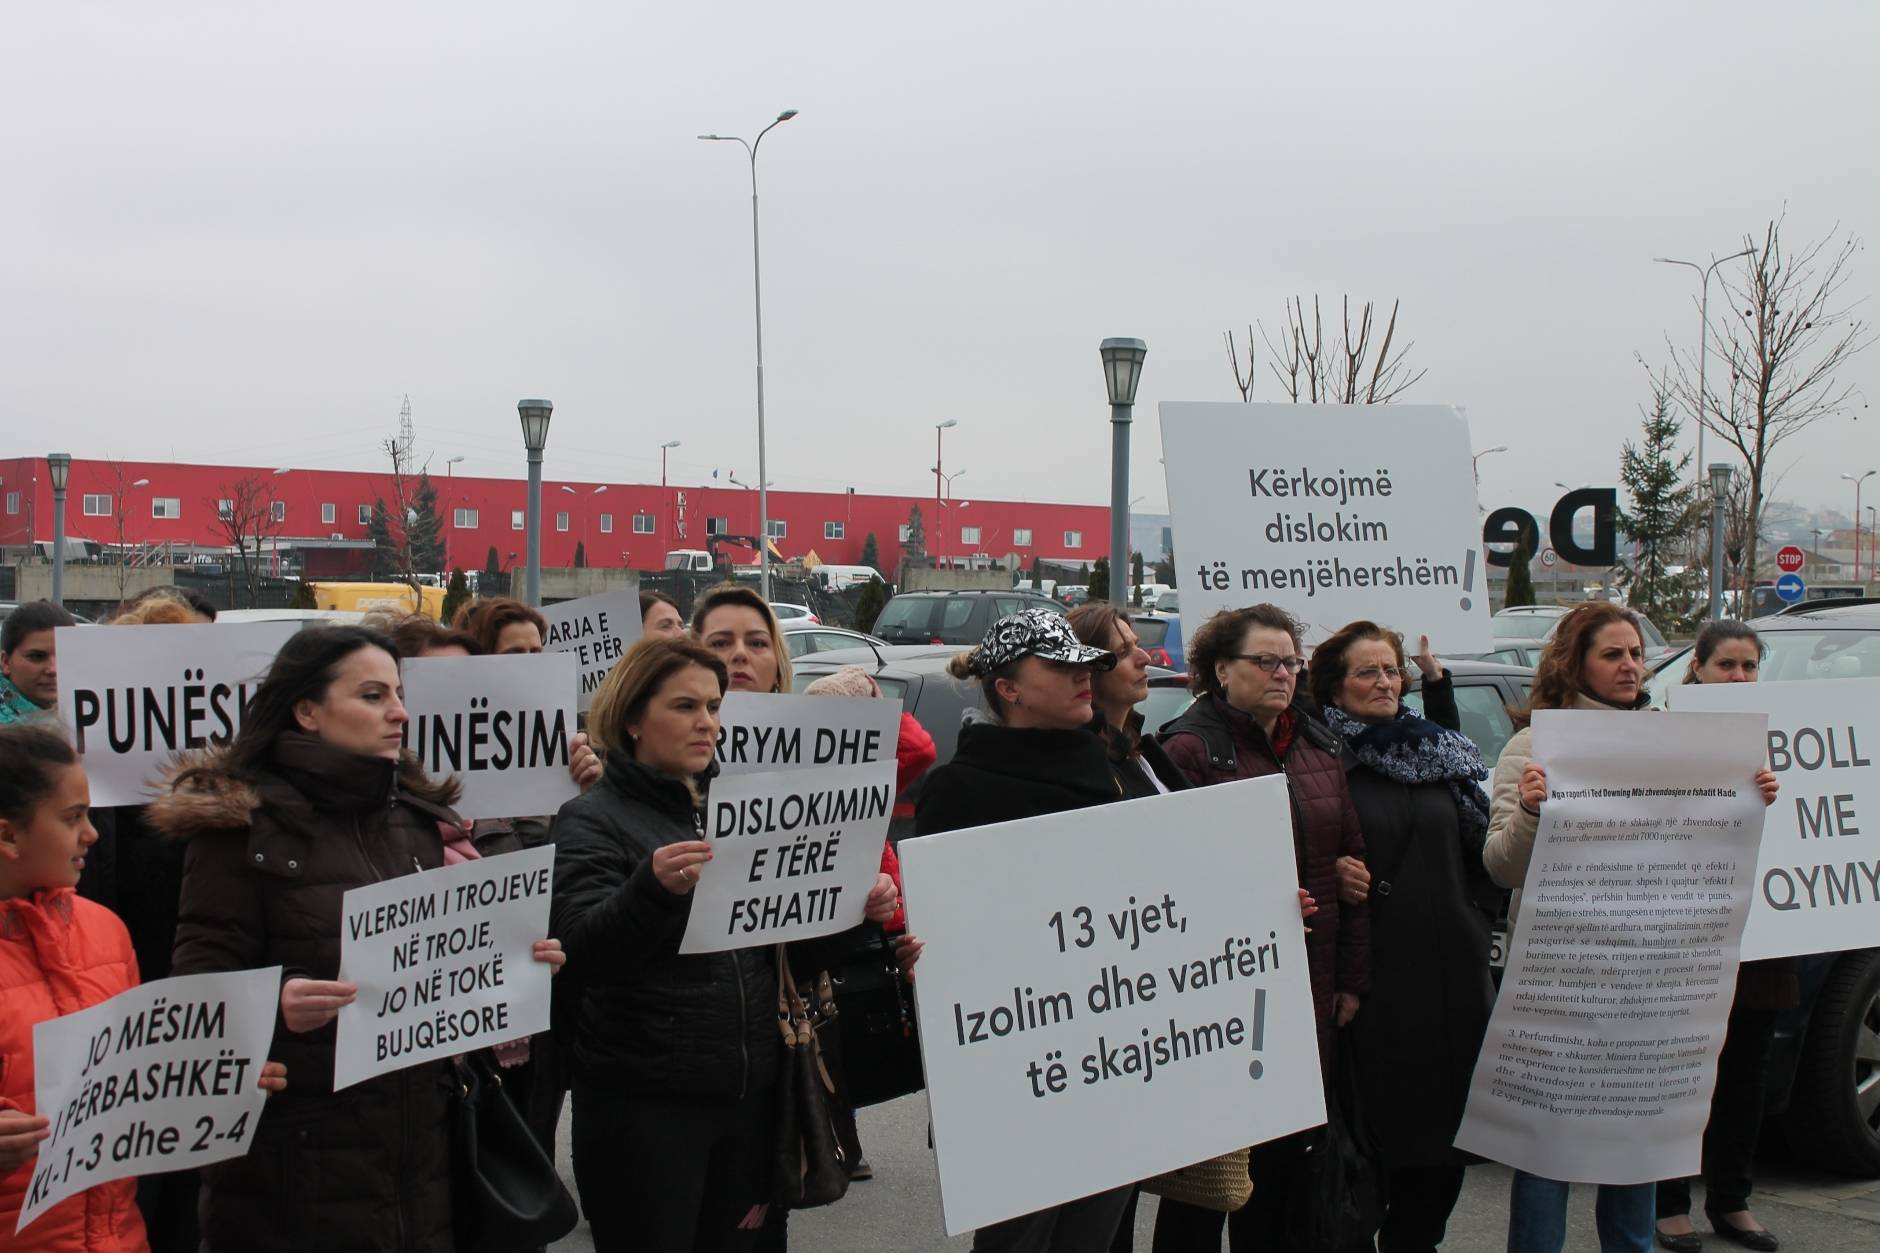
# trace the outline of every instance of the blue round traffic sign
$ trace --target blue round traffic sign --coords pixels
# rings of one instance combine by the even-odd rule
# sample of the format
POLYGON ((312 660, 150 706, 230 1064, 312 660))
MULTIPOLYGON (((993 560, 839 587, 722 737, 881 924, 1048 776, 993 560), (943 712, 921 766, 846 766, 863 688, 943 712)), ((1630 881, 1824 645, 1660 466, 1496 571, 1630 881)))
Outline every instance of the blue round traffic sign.
POLYGON ((1806 585, 1804 581, 1798 574, 1788 573, 1780 576, 1775 585, 1776 594, 1784 603, 1793 604, 1800 602, 1805 595, 1806 585))

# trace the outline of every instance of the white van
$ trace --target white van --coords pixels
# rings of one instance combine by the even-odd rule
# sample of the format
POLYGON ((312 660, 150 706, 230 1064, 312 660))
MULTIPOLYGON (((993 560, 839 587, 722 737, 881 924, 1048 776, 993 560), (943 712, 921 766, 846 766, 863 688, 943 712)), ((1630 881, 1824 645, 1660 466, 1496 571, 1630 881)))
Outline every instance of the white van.
POLYGON ((875 568, 863 565, 845 565, 823 564, 816 567, 813 577, 823 590, 833 592, 866 585, 870 581, 887 582, 875 568))
POLYGON ((713 571, 714 565, 711 553, 705 550, 682 550, 670 550, 666 555, 664 569, 669 571, 676 570, 708 574, 713 571))

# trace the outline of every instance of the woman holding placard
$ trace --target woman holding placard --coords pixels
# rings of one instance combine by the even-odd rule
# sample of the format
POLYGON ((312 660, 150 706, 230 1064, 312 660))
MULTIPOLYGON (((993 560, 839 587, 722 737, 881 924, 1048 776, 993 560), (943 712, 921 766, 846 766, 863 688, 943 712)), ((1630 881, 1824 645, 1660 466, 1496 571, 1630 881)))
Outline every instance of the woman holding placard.
MULTIPOLYGON (((1062 614, 1035 608, 996 620, 979 646, 952 661, 952 675, 979 681, 988 713, 969 709, 953 759, 930 772, 916 804, 916 833, 924 835, 1106 804, 1128 798, 1102 738, 1093 727, 1093 674, 1116 666, 1113 652, 1081 643, 1062 614)), ((1068 1253, 1109 1248, 1135 1189, 1124 1187, 981 1228, 974 1235, 974 1252, 1068 1253)))
MULTIPOLYGON (((1540 658, 1528 707, 1513 712, 1519 729, 1502 750, 1493 775, 1491 820, 1482 860, 1496 883, 1515 891, 1510 907, 1510 925, 1516 917, 1547 791, 1545 769, 1532 759, 1531 714, 1537 710, 1629 711, 1646 708, 1643 635, 1631 610, 1609 602, 1594 601, 1578 606, 1560 619, 1540 658)), ((1508 1248, 1511 1253, 1557 1253, 1564 1245, 1569 1184, 1516 1170, 1512 1187, 1508 1248)), ((1601 1247, 1608 1253, 1641 1253, 1652 1248, 1657 1185, 1650 1183, 1598 1186, 1596 1217, 1601 1247)), ((1765 769, 1756 777, 1767 801, 1773 802, 1777 783, 1772 772, 1765 769)))
MULTIPOLYGON (((285 967, 274 1051, 294 1073, 295 1087, 264 1114, 249 1155, 204 1169, 203 1244, 206 1250, 380 1249, 447 1252, 456 1246, 452 1229, 451 1066, 441 1060, 382 1075, 333 1093, 335 1018, 357 995, 356 985, 338 980, 343 899, 347 890, 443 865, 440 824, 459 821, 449 807, 456 781, 433 782, 401 747, 405 722, 396 656, 390 639, 364 627, 338 626, 302 630, 283 646, 250 701, 241 729, 228 747, 191 754, 180 762, 147 813, 169 837, 187 841, 173 974, 285 967)), ((560 943, 536 942, 535 960, 561 964, 560 943)))
MULTIPOLYGON (((780 1047, 775 956, 769 947, 682 956, 679 952, 700 867, 712 859, 712 845, 702 838, 704 791, 715 771, 719 704, 728 685, 725 666, 711 651, 688 639, 649 639, 636 644, 602 681, 588 724, 607 761, 600 785, 562 808, 554 825, 557 856, 551 931, 566 942, 581 1000, 574 1043, 573 1150, 575 1171, 597 1250, 705 1251, 727 1249, 764 1222, 774 1144, 771 1136, 780 1047)), ((899 905, 893 882, 882 875, 868 899, 866 917, 885 922, 899 905)))
MULTIPOLYGON (((1341 758, 1343 748, 1337 736, 1297 703, 1298 675, 1304 667, 1296 621, 1281 607, 1265 603, 1216 613, 1196 633, 1186 651, 1195 703, 1165 729, 1160 741, 1169 756, 1195 786, 1282 774, 1287 777, 1295 814, 1293 841, 1304 905, 1312 919, 1304 938, 1323 1070, 1330 1077, 1337 1029, 1352 1021, 1370 987, 1369 910, 1339 904, 1337 864, 1342 857, 1364 859, 1365 847, 1341 758)), ((1231 1246, 1238 1251, 1287 1247, 1287 1199, 1300 1180, 1309 1139, 1303 1132, 1253 1147, 1248 1158, 1254 1193, 1247 1206, 1227 1217, 1231 1246)), ((1223 1214, 1164 1200, 1157 1219, 1157 1250, 1218 1249, 1223 1214)))
POLYGON ((1491 929, 1501 898, 1481 863, 1491 806, 1480 784, 1489 777, 1476 745, 1460 731, 1453 681, 1424 641, 1415 661, 1423 676, 1424 717, 1401 701, 1410 677, 1401 635, 1367 620, 1342 627, 1314 650, 1309 681, 1311 696, 1350 749, 1343 764, 1368 851, 1364 863, 1351 863, 1354 881, 1341 890, 1342 903, 1371 908, 1371 994, 1347 1031, 1357 1090, 1386 1174, 1386 1209, 1377 1245, 1385 1253, 1435 1250, 1464 1183, 1464 1159, 1453 1147, 1495 995, 1489 964, 1491 929))
MULTIPOLYGON (((89 822, 89 784, 74 749, 54 730, 36 727, 0 727, 0 1237, 9 1253, 141 1253, 149 1247, 136 1200, 137 1179, 125 1178, 98 1184, 49 1208, 17 1235, 14 1231, 41 1145, 51 1135, 49 1118, 35 1110, 33 1025, 99 1004, 139 983, 136 958, 125 926, 105 907, 76 895, 73 890, 98 835, 89 822)), ((260 1086, 278 1092, 286 1083, 282 1067, 268 1062, 260 1086)))
MULTIPOLYGON (((1753 1250, 1773 1251, 1780 1243, 1749 1211, 1753 1164, 1762 1121, 1765 1085, 1777 1015, 1800 1004, 1797 965, 1793 957, 1743 963, 1740 967, 1703 1142, 1702 1159, 1706 1215, 1716 1234, 1753 1250)), ((1705 623, 1698 633, 1684 684, 1756 682, 1766 650, 1755 630, 1742 622, 1719 620, 1705 623)), ((1658 1243, 1672 1253, 1697 1253, 1703 1246, 1690 1220, 1691 1197, 1688 1179, 1659 1181, 1656 1194, 1658 1243)))

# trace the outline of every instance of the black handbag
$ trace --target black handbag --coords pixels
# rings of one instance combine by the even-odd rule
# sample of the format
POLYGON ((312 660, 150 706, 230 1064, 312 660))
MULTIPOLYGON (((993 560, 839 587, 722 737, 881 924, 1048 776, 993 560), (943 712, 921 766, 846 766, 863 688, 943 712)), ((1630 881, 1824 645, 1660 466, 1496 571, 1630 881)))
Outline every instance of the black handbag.
POLYGON ((852 1108, 874 1106, 924 1089, 924 1077, 914 999, 891 942, 876 926, 865 927, 862 944, 831 974, 840 1012, 835 1017, 842 1063, 836 1076, 840 1092, 852 1108))
MULTIPOLYGON (((778 1019, 784 1052, 777 1086, 772 1198, 773 1203, 793 1210, 832 1204, 847 1192, 856 1141, 852 1115, 840 1097, 822 1053, 821 1041, 805 999, 800 994, 783 945, 777 947, 778 1019), (838 1120, 848 1123, 846 1134, 838 1127, 838 1120)), ((818 982, 828 982, 826 972, 818 982)))
POLYGON ((1352 1080, 1353 1064, 1342 1035, 1334 1053, 1333 1073, 1325 1091, 1327 1124, 1305 1134, 1305 1148, 1296 1187, 1289 1192, 1285 1223, 1287 1238, 1285 1247, 1305 1253, 1345 1253, 1372 1249, 1385 1212, 1384 1172, 1352 1080))
POLYGON ((459 1253, 509 1253, 550 1244, 571 1232, 580 1220, 576 1203, 558 1175, 554 1162, 542 1148, 504 1089, 498 1066, 483 1052, 452 1059, 457 1083, 453 1127, 453 1223, 459 1253))

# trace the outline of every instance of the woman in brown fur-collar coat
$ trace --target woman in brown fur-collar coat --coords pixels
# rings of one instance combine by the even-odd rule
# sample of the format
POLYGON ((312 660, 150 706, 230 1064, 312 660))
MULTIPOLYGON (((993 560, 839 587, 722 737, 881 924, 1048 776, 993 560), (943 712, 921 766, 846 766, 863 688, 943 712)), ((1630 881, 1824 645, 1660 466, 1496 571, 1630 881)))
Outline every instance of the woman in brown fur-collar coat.
MULTIPOLYGON (((335 1018, 357 989, 337 981, 341 947, 341 904, 346 890, 443 865, 440 822, 454 822, 455 780, 431 782, 400 746, 404 722, 396 659, 388 639, 362 628, 336 627, 305 630, 285 644, 253 698, 237 738, 225 748, 192 755, 171 771, 147 815, 167 837, 187 841, 173 975, 283 966, 281 1012, 270 1056, 287 1064, 289 1087, 267 1105, 248 1155, 204 1169, 203 1247, 210 1251, 451 1251, 450 1068, 447 1062, 424 1063, 333 1092, 335 1018)), ((559 945, 544 940, 537 957, 559 965, 559 945)))

